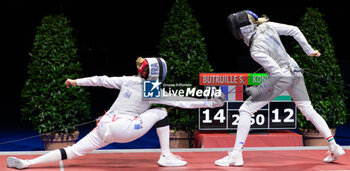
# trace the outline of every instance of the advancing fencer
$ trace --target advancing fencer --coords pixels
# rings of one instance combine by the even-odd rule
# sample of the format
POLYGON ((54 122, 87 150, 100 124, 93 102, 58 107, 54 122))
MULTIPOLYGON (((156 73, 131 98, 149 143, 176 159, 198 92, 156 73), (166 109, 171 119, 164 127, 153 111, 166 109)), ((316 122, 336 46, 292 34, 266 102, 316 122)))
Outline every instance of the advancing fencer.
POLYGON ((162 98, 155 100, 146 100, 142 98, 143 91, 142 86, 144 80, 155 80, 156 87, 165 79, 167 72, 167 66, 165 61, 161 58, 145 58, 139 57, 136 61, 138 72, 138 76, 109 77, 105 76, 97 76, 73 80, 68 78, 65 83, 68 88, 72 86, 97 86, 120 90, 118 97, 111 107, 101 119, 95 129, 94 129, 77 143, 71 146, 61 149, 54 150, 36 158, 29 160, 24 160, 13 157, 7 158, 7 166, 12 168, 23 169, 38 164, 56 162, 62 160, 75 158, 114 142, 123 143, 130 142, 137 139, 145 134, 155 125, 158 136, 160 141, 161 153, 158 163, 161 166, 183 166, 187 164, 180 156, 172 154, 169 149, 169 126, 167 112, 166 108, 151 108, 152 103, 163 104, 183 108, 210 108, 222 106, 225 103, 219 98, 209 100, 185 97, 174 99, 162 98))
POLYGON ((243 39, 245 44, 249 47, 251 57, 264 68, 269 76, 269 78, 259 86, 248 87, 246 91, 250 96, 242 105, 239 110, 240 116, 237 130, 236 139, 233 151, 228 153, 226 157, 215 161, 215 164, 221 166, 243 166, 244 163, 242 155, 243 147, 250 130, 250 121, 252 116, 261 108, 283 92, 287 91, 291 96, 298 108, 307 119, 312 122, 319 132, 328 140, 329 146, 328 156, 322 161, 327 162, 332 162, 336 160, 346 152, 336 143, 325 120, 316 112, 311 104, 305 85, 303 76, 297 63, 289 55, 286 51, 280 39, 279 35, 292 36, 296 40, 308 56, 317 57, 321 56, 320 52, 311 47, 302 33, 297 27, 273 22, 269 22, 267 17, 260 18, 254 13, 248 10, 244 10, 230 15, 227 18, 228 27, 236 39, 243 39))

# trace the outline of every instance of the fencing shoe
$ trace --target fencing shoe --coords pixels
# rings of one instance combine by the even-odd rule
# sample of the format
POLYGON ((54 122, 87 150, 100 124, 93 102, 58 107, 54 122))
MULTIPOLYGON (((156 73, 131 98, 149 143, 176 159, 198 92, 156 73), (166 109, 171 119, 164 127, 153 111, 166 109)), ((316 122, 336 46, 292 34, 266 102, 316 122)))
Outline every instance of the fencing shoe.
POLYGON ((29 167, 29 163, 28 160, 22 160, 15 157, 8 157, 7 160, 7 167, 11 168, 22 169, 27 168, 29 167))
POLYGON ((221 159, 215 161, 215 165, 222 166, 243 166, 244 163, 242 155, 242 152, 240 152, 233 150, 235 151, 229 152, 227 156, 221 159))
POLYGON ((327 153, 328 153, 328 156, 325 158, 324 158, 323 162, 327 162, 328 163, 336 161, 339 157, 345 154, 345 152, 342 148, 342 147, 337 144, 334 148, 330 148, 327 153))
POLYGON ((187 163, 184 159, 177 155, 175 155, 171 153, 167 154, 162 154, 160 155, 160 159, 158 160, 158 164, 161 166, 170 167, 179 166, 183 166, 187 165, 187 163))

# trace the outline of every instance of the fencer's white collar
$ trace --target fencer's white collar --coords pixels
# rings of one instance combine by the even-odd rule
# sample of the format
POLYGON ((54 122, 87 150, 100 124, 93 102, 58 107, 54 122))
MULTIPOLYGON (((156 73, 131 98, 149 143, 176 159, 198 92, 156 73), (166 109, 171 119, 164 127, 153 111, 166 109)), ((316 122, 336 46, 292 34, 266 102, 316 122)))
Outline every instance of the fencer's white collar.
POLYGON ((244 42, 249 48, 250 44, 250 40, 255 33, 256 33, 257 25, 255 24, 251 24, 243 27, 240 27, 240 30, 244 38, 244 42))

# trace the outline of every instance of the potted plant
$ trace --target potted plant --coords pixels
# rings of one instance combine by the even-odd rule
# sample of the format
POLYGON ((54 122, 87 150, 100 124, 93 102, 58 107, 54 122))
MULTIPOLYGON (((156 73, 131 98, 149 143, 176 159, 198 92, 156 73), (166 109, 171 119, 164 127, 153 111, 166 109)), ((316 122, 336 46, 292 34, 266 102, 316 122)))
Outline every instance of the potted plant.
POLYGON ((50 150, 53 148, 62 148, 75 142, 79 135, 77 129, 76 125, 89 118, 90 106, 88 102, 87 92, 81 87, 75 87, 70 89, 66 88, 64 83, 67 78, 75 78, 79 77, 82 70, 77 53, 73 36, 73 30, 68 19, 62 15, 50 15, 43 18, 40 26, 37 27, 33 48, 29 54, 31 58, 28 65, 28 77, 24 85, 22 92, 23 105, 21 109, 23 119, 31 122, 37 131, 41 134, 46 150, 50 150), (45 143, 52 143, 63 140, 63 147, 55 145, 48 145, 45 143))
MULTIPOLYGON (((345 93, 344 83, 335 53, 332 39, 328 32, 328 28, 327 23, 322 19, 323 15, 316 8, 308 8, 306 13, 300 20, 299 28, 313 47, 322 53, 321 58, 307 57, 299 45, 295 45, 294 50, 295 53, 292 56, 305 71, 304 78, 311 101, 315 109, 326 121, 334 135, 336 126, 346 122, 347 111, 345 101, 347 97, 345 93)), ((306 120, 300 112, 298 115, 298 126, 299 130, 303 135, 304 141, 304 145, 308 145, 312 142, 317 143, 309 145, 327 145, 327 142, 322 135, 320 135, 310 122, 306 120), (315 142, 318 138, 319 141, 315 142)))
MULTIPOLYGON (((199 77, 199 72, 212 72, 213 70, 207 59, 207 56, 205 40, 200 31, 200 27, 198 22, 193 14, 192 9, 186 0, 176 0, 169 13, 168 14, 168 19, 163 26, 161 34, 161 39, 158 47, 159 49, 159 56, 163 57, 167 62, 168 66, 168 73, 165 83, 172 84, 180 83, 189 84, 193 87, 198 87, 199 77)), ((197 128, 198 118, 198 110, 196 109, 191 110, 174 108, 174 109, 168 111, 169 115, 169 121, 172 127, 171 136, 170 134, 172 148, 181 147, 190 147, 194 133, 193 131, 197 128)), ((173 87, 173 89, 180 88, 184 88, 182 87, 173 87)))

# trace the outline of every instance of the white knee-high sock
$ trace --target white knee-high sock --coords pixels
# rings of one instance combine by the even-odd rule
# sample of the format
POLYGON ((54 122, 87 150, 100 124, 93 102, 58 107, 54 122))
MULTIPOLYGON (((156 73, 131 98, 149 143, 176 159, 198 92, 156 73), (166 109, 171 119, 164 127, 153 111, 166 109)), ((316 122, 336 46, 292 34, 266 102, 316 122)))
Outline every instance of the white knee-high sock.
POLYGON ((241 152, 243 151, 243 147, 245 143, 245 142, 250 130, 250 125, 251 115, 247 112, 242 111, 241 113, 240 111, 240 116, 239 120, 238 125, 234 150, 241 152))
POLYGON ((325 138, 328 142, 330 147, 332 148, 335 147, 336 143, 334 137, 333 137, 329 128, 327 124, 323 118, 315 111, 314 112, 308 119, 313 123, 313 124, 316 128, 325 138))
POLYGON ((165 155, 170 153, 169 140, 170 129, 169 125, 167 126, 165 126, 156 128, 156 131, 159 138, 161 150, 161 154, 164 154, 165 155))
POLYGON ((54 150, 47 153, 31 160, 28 160, 30 166, 33 165, 47 163, 55 162, 59 162, 61 159, 61 154, 60 150, 56 149, 58 150, 54 150))

